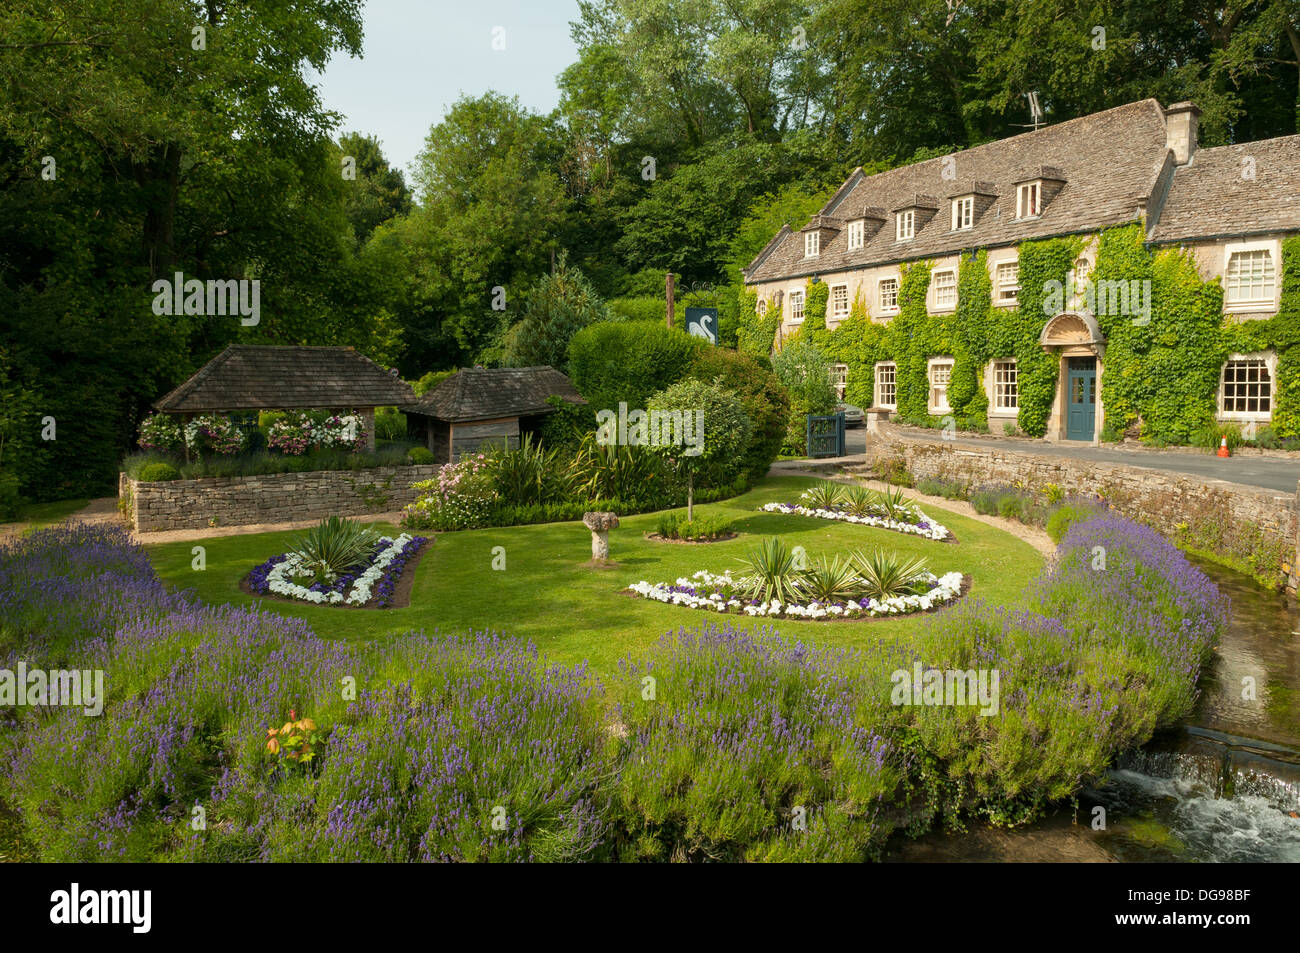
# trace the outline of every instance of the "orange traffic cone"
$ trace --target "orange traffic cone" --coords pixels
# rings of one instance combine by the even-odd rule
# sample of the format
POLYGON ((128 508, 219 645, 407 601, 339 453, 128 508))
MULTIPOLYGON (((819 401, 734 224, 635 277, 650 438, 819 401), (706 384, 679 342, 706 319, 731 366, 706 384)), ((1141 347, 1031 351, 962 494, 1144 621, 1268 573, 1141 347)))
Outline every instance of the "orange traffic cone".
POLYGON ((1230 451, 1227 444, 1226 435, 1221 438, 1221 444, 1217 452, 1217 457, 1226 458, 1230 457, 1230 451))

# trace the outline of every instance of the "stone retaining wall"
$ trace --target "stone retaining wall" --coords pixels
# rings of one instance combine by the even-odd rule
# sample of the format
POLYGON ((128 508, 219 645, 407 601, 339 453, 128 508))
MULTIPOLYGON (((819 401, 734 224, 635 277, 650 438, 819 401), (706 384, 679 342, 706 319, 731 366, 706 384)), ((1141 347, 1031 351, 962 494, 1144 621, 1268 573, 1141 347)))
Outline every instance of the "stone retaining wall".
MULTIPOLYGON (((1190 527, 1216 527, 1223 541, 1218 550, 1243 550, 1257 539, 1281 553, 1276 569, 1285 577, 1287 590, 1295 591, 1300 580, 1300 489, 1292 494, 1123 464, 1078 460, 1046 455, 985 449, 906 439, 885 433, 871 450, 877 458, 901 456, 909 472, 918 479, 929 478, 961 481, 973 486, 1020 483, 1038 491, 1052 483, 1071 493, 1100 495, 1114 511, 1157 528, 1175 540, 1190 527)), ((1270 567, 1260 566, 1260 572, 1267 574, 1270 567)))
POLYGON ((411 484, 436 477, 439 467, 434 465, 371 468, 352 471, 319 471, 142 483, 119 474, 119 499, 136 533, 191 529, 319 519, 330 515, 355 516, 398 510, 415 501, 417 495, 411 484))

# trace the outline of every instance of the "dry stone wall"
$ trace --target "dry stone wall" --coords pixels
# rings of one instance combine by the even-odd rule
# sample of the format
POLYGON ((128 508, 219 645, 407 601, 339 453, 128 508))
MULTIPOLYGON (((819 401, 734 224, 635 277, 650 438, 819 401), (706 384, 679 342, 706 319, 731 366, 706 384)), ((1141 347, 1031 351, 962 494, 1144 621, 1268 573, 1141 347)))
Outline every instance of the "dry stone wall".
POLYGON ((411 488, 414 483, 436 477, 438 465, 368 468, 354 471, 318 471, 144 483, 119 475, 119 500, 136 533, 320 519, 330 515, 355 516, 398 510, 415 501, 418 494, 411 488))
POLYGON ((1048 455, 975 448, 901 438, 890 435, 874 446, 875 457, 901 457, 913 477, 960 481, 972 486, 1021 484, 1039 490, 1052 483, 1070 493, 1100 496, 1117 512, 1157 528, 1172 538, 1205 527, 1217 527, 1223 547, 1244 546, 1243 534, 1262 541, 1264 548, 1278 553, 1277 570, 1286 577, 1285 587, 1294 592, 1300 582, 1300 516, 1300 491, 1291 494, 1123 464, 1076 460, 1048 455))

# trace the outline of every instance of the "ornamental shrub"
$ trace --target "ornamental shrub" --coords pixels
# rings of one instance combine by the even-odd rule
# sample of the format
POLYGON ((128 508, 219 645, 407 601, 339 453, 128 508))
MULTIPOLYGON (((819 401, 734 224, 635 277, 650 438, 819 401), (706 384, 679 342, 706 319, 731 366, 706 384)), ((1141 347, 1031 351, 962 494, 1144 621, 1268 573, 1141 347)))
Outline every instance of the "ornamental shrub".
POLYGON ((228 417, 216 415, 203 415, 194 418, 185 425, 184 432, 185 444, 190 451, 201 455, 209 453, 226 456, 240 454, 246 447, 246 434, 228 417))
POLYGON ((620 402, 626 403, 629 409, 644 409, 650 396, 685 377, 698 352, 708 344, 676 327, 670 329, 660 322, 631 321, 627 322, 600 322, 575 333, 570 343, 570 375, 577 390, 586 398, 592 415, 604 408, 617 412, 620 402))
POLYGON ((734 392, 741 402, 752 426, 751 436, 743 452, 742 469, 750 479, 756 480, 766 476, 772 462, 777 459, 784 441, 790 410, 790 402, 787 392, 773 371, 764 367, 751 355, 718 347, 705 347, 699 352, 688 373, 690 377, 708 383, 716 383, 734 392))
POLYGON ((162 462, 147 464, 140 471, 138 479, 142 482, 161 482, 177 480, 181 478, 181 472, 170 463, 162 462))
POLYGON ((413 465, 425 465, 432 464, 435 458, 432 452, 425 447, 421 446, 414 446, 408 452, 408 458, 413 465))

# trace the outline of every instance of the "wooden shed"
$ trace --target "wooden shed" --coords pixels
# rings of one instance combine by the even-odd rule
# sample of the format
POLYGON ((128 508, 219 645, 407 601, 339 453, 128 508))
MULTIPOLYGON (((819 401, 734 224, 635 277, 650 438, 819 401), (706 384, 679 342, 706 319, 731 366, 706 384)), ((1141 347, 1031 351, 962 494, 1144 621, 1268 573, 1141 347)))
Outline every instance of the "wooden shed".
POLYGON ((157 410, 187 418, 195 414, 314 409, 336 412, 356 412, 362 417, 369 439, 370 449, 374 449, 374 408, 408 403, 415 397, 408 384, 350 347, 277 346, 232 344, 201 368, 193 376, 154 404, 157 410))
POLYGON ((414 439, 423 441, 439 464, 452 462, 489 444, 518 448, 522 434, 534 431, 543 417, 556 411, 546 400, 550 397, 559 397, 572 403, 585 404, 567 376, 549 366, 522 368, 475 368, 462 370, 444 380, 417 401, 398 406, 407 416, 408 434, 414 439))

